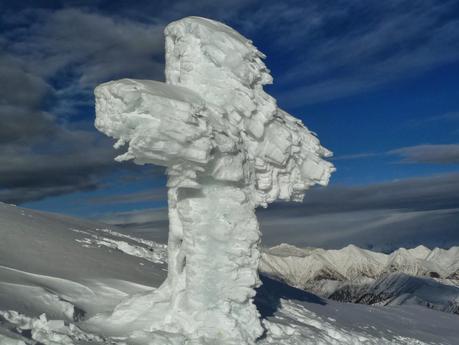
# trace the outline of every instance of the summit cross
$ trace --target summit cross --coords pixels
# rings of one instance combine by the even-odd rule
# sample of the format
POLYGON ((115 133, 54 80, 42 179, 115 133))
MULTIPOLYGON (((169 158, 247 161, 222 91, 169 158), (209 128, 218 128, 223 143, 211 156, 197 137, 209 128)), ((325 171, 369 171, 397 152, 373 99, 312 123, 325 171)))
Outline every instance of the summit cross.
POLYGON ((253 302, 255 288, 259 286, 260 232, 255 210, 259 205, 265 207, 276 199, 302 201, 305 190, 316 184, 326 185, 334 166, 322 158, 332 155, 301 122, 278 107, 274 98, 264 92, 263 85, 272 83, 272 76, 263 61, 264 55, 253 46, 252 42, 222 23, 199 17, 188 17, 169 24, 165 29, 166 45, 166 82, 126 79, 101 84, 96 89, 96 128, 117 141, 115 148, 126 147, 126 151, 115 159, 119 161, 132 160, 138 164, 153 164, 167 167, 169 231, 168 248, 168 277, 156 291, 128 299, 119 305, 112 314, 103 320, 105 327, 111 327, 113 332, 121 324, 138 336, 140 331, 151 339, 153 344, 205 344, 210 343, 227 344, 252 344, 264 333, 259 314, 253 302))

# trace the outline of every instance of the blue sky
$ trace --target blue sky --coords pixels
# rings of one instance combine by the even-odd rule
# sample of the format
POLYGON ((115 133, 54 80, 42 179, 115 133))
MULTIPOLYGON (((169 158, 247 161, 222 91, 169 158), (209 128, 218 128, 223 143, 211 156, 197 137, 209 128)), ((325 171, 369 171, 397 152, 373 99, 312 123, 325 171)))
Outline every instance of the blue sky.
POLYGON ((447 246, 459 244, 459 87, 459 4, 455 1, 261 1, 139 1, 134 4, 121 1, 45 1, 1 2, 0 7, 0 78, 2 89, 0 100, 0 200, 32 208, 104 220, 163 240, 166 232, 164 175, 161 168, 114 163, 111 141, 93 129, 94 112, 93 87, 99 83, 123 77, 163 80, 164 54, 162 30, 168 22, 190 15, 204 16, 225 22, 252 40, 267 57, 266 62, 274 78, 274 84, 266 88, 284 109, 301 119, 335 155, 333 161, 337 169, 328 188, 311 191, 301 205, 276 205, 260 212, 266 245, 282 242, 330 247, 337 247, 352 243, 384 250, 401 245, 410 246, 418 244, 447 246), (278 232, 287 226, 289 231, 278 232))

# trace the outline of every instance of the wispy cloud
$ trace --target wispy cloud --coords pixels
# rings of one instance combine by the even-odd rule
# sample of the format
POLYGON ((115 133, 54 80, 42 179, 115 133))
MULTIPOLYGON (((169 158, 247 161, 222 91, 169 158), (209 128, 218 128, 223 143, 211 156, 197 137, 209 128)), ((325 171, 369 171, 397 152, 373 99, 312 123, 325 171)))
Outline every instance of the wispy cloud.
POLYGON ((137 203, 151 201, 167 201, 167 188, 156 188, 158 189, 147 190, 142 192, 122 194, 97 197, 90 198, 88 202, 95 204, 101 204, 105 205, 116 204, 122 204, 137 203))
POLYGON ((169 222, 168 217, 168 212, 167 208, 148 208, 150 209, 145 209, 122 212, 116 212, 94 217, 99 221, 104 222, 108 224, 115 225, 133 233, 142 233, 143 238, 151 239, 163 243, 167 243, 168 233, 168 226, 169 222))
POLYGON ((286 241, 299 245, 307 245, 333 248, 340 247, 350 243, 387 250, 402 246, 413 246, 419 244, 448 247, 459 244, 459 235, 457 224, 459 224, 459 202, 457 198, 459 191, 459 174, 437 175, 432 178, 415 178, 385 183, 354 187, 333 186, 309 191, 306 195, 305 201, 301 204, 275 204, 265 210, 258 210, 266 246, 286 241))
POLYGON ((277 40, 279 46, 288 48, 284 51, 291 55, 295 49, 295 58, 289 58, 290 63, 276 79, 286 90, 281 96, 281 100, 290 106, 319 102, 367 91, 396 80, 413 76, 433 68, 459 59, 459 20, 450 14, 457 10, 457 3, 453 1, 430 1, 416 2, 399 0, 384 2, 374 2, 352 1, 345 4, 338 2, 333 4, 314 2, 306 7, 293 8, 285 3, 283 11, 274 5, 271 16, 268 7, 264 15, 274 19, 275 13, 280 15, 274 21, 282 28, 289 29, 291 33, 274 25, 277 31, 283 32, 277 40), (292 21, 281 21, 285 11, 292 21), (298 50, 298 46, 305 46, 305 49, 298 50))
POLYGON ((335 161, 346 160, 353 160, 371 158, 376 157, 382 155, 381 153, 377 153, 367 152, 368 153, 363 152, 365 153, 360 153, 341 155, 332 157, 331 160, 335 161))
POLYGON ((95 136, 91 133, 76 130, 70 131, 61 130, 57 134, 49 136, 49 140, 57 140, 50 143, 42 138, 34 143, 35 147, 31 147, 26 143, 4 145, 0 147, 0 200, 17 204, 41 199, 46 197, 69 193, 81 190, 95 189, 101 186, 100 175, 106 173, 115 168, 115 164, 113 161, 114 153, 110 145, 104 145, 100 143, 101 138, 95 136))
POLYGON ((437 115, 425 117, 420 117, 415 119, 411 119, 408 123, 408 125, 415 127, 424 126, 429 126, 433 124, 437 124, 439 123, 443 125, 451 124, 454 123, 459 122, 459 111, 451 111, 437 115))
POLYGON ((413 163, 436 164, 459 164, 459 144, 429 145, 420 145, 405 147, 390 151, 389 154, 400 156, 402 160, 401 161, 405 163, 413 163))
MULTIPOLYGON (((369 152, 346 154, 338 156, 332 158, 332 160, 337 161, 368 159, 384 157, 395 157, 399 158, 398 162, 401 163, 424 164, 459 164, 459 144, 420 144, 422 145, 417 145, 402 147, 384 152, 377 153, 373 152, 369 152)), ((456 120, 453 116, 456 113, 451 113, 444 119, 451 120, 456 120)))
POLYGON ((435 121, 448 121, 446 122, 453 121, 459 121, 459 111, 451 111, 432 118, 431 119, 435 121))
POLYGON ((146 224, 147 223, 168 221, 167 209, 163 208, 151 208, 149 209, 144 209, 113 213, 110 213, 100 217, 98 219, 108 224, 121 225, 146 224))

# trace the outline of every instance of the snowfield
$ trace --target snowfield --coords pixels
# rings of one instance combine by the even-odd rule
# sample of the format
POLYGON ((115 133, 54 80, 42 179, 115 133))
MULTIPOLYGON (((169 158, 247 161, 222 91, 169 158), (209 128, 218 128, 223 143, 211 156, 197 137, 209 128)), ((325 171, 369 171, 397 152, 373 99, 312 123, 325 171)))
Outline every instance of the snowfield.
MULTIPOLYGON (((96 325, 97 315, 111 313, 115 307, 133 296, 147 295, 162 283, 166 276, 166 246, 118 232, 116 228, 108 229, 105 225, 59 215, 34 211, 0 203, 0 345, 46 344, 119 344, 139 345, 154 344, 185 344, 183 339, 173 338, 155 333, 155 340, 149 332, 138 332, 128 338, 122 336, 123 331, 122 324, 117 338, 99 331, 96 325)), ((289 286, 266 276, 262 276, 263 285, 259 288, 255 299, 257 307, 262 316, 265 333, 256 343, 263 344, 429 344, 457 345, 458 329, 458 316, 412 305, 380 307, 336 302, 289 286)), ((200 342, 187 342, 196 345, 200 342)))

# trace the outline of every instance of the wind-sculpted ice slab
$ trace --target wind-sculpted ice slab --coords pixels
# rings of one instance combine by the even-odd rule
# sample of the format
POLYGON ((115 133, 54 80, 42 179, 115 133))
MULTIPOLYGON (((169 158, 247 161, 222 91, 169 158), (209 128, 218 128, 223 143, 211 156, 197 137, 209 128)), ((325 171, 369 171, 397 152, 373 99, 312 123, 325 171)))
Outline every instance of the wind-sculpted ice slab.
POLYGON ((103 84, 96 88, 96 128, 117 140, 116 147, 126 146, 127 150, 117 160, 132 160, 139 164, 155 164, 167 167, 169 215, 168 278, 160 288, 150 295, 133 297, 117 307, 112 316, 95 318, 108 327, 107 333, 132 332, 132 337, 149 337, 154 343, 165 344, 166 337, 173 344, 182 344, 191 339, 197 344, 208 342, 222 344, 253 344, 263 333, 258 313, 253 303, 254 290, 259 284, 258 273, 260 232, 255 213, 256 206, 264 206, 278 199, 301 201, 305 190, 315 184, 326 185, 334 166, 322 158, 332 155, 301 122, 277 107, 275 100, 263 91, 263 85, 273 82, 269 72, 262 60, 264 56, 248 40, 226 25, 203 18, 190 17, 169 24, 166 28, 166 83, 152 81, 124 79, 103 84))

